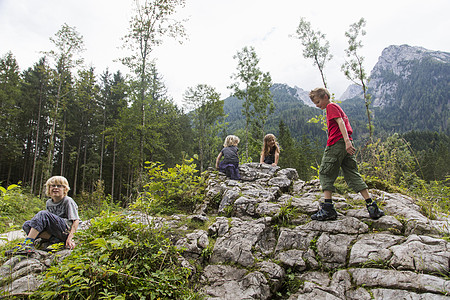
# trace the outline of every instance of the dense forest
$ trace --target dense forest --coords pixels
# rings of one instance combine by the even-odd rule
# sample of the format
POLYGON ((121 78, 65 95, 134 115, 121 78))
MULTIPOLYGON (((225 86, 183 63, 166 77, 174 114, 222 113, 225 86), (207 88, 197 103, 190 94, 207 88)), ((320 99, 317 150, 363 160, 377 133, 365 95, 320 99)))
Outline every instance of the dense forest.
MULTIPOLYGON (((195 157, 199 172, 213 166, 224 139, 230 133, 241 137, 241 162, 258 161, 263 137, 266 133, 274 133, 278 138, 282 151, 279 166, 296 168, 301 178, 307 180, 315 175, 326 140, 326 134, 321 125, 307 121, 322 114, 320 110, 306 105, 296 97, 296 90, 285 85, 273 83, 269 73, 259 69, 259 60, 253 47, 245 47, 236 53, 237 71, 230 86, 232 96, 223 101, 213 87, 200 84, 185 91, 183 109, 172 100, 151 55, 161 36, 168 33, 144 26, 151 17, 137 14, 130 24, 129 34, 124 38, 124 46, 136 53, 120 60, 131 70, 129 74, 107 70, 99 72, 82 64, 83 38, 75 29, 66 24, 51 38, 53 49, 43 53, 42 58, 32 66, 22 69, 11 52, 4 53, 0 58, 0 183, 4 186, 19 182, 33 194, 41 194, 44 181, 51 175, 63 175, 69 179, 73 196, 92 193, 100 188, 116 202, 125 205, 138 195, 145 183, 147 162, 161 162, 166 168, 175 166, 186 158, 195 157)), ((395 133, 400 133, 415 157, 415 172, 424 180, 444 180, 448 173, 449 152, 448 103, 442 102, 449 93, 449 86, 434 78, 443 78, 438 74, 448 74, 448 64, 437 64, 429 59, 411 65, 413 75, 409 81, 400 82, 395 97, 401 105, 373 108, 375 139, 385 139, 395 133)), ((341 104, 352 121, 358 146, 362 147, 369 142, 364 101, 354 98, 341 104)), ((180 22, 167 18, 154 21, 175 31, 168 35, 179 39, 185 35, 184 28, 180 22)), ((160 8, 167 17, 173 13, 177 4, 173 8, 160 8)), ((395 75, 385 73, 386 80, 395 75)))

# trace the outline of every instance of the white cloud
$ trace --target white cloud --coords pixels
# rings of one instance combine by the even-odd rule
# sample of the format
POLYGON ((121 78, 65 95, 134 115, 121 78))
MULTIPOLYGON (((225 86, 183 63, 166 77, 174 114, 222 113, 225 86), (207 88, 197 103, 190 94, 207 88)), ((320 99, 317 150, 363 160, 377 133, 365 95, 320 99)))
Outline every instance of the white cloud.
MULTIPOLYGON (((182 102, 182 96, 187 87, 203 83, 213 86, 226 98, 230 92, 226 87, 232 83, 230 77, 235 71, 237 63, 232 57, 245 46, 254 46, 259 57, 261 70, 270 73, 274 82, 286 83, 292 86, 296 85, 307 90, 321 85, 320 74, 310 61, 303 58, 300 42, 288 35, 294 33, 301 17, 305 17, 315 29, 325 33, 330 43, 334 58, 324 69, 330 89, 339 97, 349 84, 340 71, 340 66, 344 61, 344 50, 347 44, 344 34, 351 24, 363 17, 367 20, 367 34, 363 39, 362 55, 366 58, 366 69, 370 72, 385 47, 394 44, 406 44, 423 47, 434 50, 449 51, 450 43, 448 37, 450 1, 444 0, 432 0, 424 2, 417 0, 342 1, 328 0, 307 1, 289 0, 272 1, 264 0, 187 0, 186 8, 180 10, 176 17, 189 19, 185 26, 190 39, 181 45, 169 39, 154 52, 159 71, 163 76, 171 94, 177 103, 182 102)), ((133 0, 63 0, 0 0, 0 56, 12 50, 22 69, 30 67, 42 56, 39 51, 49 51, 52 46, 49 40, 61 27, 63 23, 76 27, 83 36, 87 50, 84 54, 86 64, 95 66, 97 74, 108 68, 113 72, 126 69, 114 60, 125 55, 118 47, 122 44, 121 38, 126 34, 129 20, 132 14, 133 0)))

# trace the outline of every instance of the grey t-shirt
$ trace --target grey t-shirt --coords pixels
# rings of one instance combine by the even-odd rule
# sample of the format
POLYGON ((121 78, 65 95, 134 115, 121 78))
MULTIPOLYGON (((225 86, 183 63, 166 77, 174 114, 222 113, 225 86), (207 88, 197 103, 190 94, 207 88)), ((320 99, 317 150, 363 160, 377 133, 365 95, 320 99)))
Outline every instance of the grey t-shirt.
POLYGON ((52 199, 48 199, 46 203, 46 208, 49 212, 54 214, 64 219, 69 227, 71 227, 74 220, 80 220, 78 213, 78 207, 75 201, 69 196, 65 196, 60 202, 55 203, 52 199))

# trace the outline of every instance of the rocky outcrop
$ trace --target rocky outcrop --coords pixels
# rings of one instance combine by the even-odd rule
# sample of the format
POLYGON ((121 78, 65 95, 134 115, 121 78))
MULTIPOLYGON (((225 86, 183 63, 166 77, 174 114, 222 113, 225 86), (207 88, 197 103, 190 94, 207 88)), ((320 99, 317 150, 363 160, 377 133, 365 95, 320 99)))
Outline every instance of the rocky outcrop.
POLYGON ((319 202, 323 200, 318 181, 304 182, 298 179, 295 170, 267 166, 253 163, 241 166, 244 180, 239 182, 230 180, 219 174, 209 173, 207 193, 210 202, 200 213, 209 216, 211 224, 208 231, 210 245, 214 244, 209 266, 202 272, 205 293, 211 299, 265 299, 281 297, 293 299, 389 299, 396 297, 403 299, 447 299, 450 294, 450 283, 448 279, 450 260, 449 243, 441 237, 447 234, 448 219, 430 220, 423 215, 413 199, 404 195, 371 190, 374 196, 381 204, 387 215, 377 220, 370 220, 361 196, 354 194, 344 196, 334 195, 339 215, 338 220, 325 222, 311 221, 309 216, 317 210, 319 202), (288 297, 286 287, 289 281, 299 283, 300 288, 288 297), (258 295, 254 285, 248 285, 248 276, 259 286, 258 295), (227 216, 214 216, 215 211, 227 216))
MULTIPOLYGON (((208 171, 205 203, 199 206, 193 216, 172 216, 166 219, 158 218, 149 222, 150 217, 140 214, 133 216, 137 221, 160 226, 164 224, 177 231, 175 243, 183 250, 182 265, 197 273, 195 278, 200 278, 201 289, 208 299, 444 299, 450 299, 450 281, 448 277, 450 265, 450 245, 442 236, 448 236, 448 219, 430 220, 422 214, 414 199, 403 195, 374 190, 370 190, 387 214, 378 220, 371 220, 359 194, 334 195, 335 205, 339 213, 337 220, 324 222, 310 220, 310 215, 316 211, 319 203, 323 200, 318 181, 305 182, 299 179, 295 170, 251 163, 242 165, 240 169, 243 180, 239 181, 230 180, 215 171, 208 171), (190 229, 183 223, 183 219, 195 220, 203 225, 201 229, 190 229)), ((20 293, 26 290, 24 282, 39 282, 37 277, 24 277, 32 267, 38 275, 50 264, 54 257, 44 256, 25 259, 13 256, 1 269, 2 278, 9 277, 8 292, 20 293)))
MULTIPOLYGON (((397 91, 401 82, 406 82, 414 75, 413 70, 413 65, 426 59, 434 62, 438 65, 448 65, 450 62, 450 53, 446 52, 429 50, 422 47, 417 47, 406 45, 392 45, 385 48, 371 72, 368 86, 369 92, 372 96, 372 103, 373 107, 393 106, 394 102, 399 102, 397 91)), ((351 84, 339 99, 342 101, 356 97, 362 98, 362 87, 355 84, 351 84)), ((430 74, 429 76, 435 77, 437 74, 430 74)), ((448 80, 448 74, 443 81, 448 80)), ((395 105, 400 105, 400 102, 395 105)), ((433 78, 435 81, 437 78, 433 78)))

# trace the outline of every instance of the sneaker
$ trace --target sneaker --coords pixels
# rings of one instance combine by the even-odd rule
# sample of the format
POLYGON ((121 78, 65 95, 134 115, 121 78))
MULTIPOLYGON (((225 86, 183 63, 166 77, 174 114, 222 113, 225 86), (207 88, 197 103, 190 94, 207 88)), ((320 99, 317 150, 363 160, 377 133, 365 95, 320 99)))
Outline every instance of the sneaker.
POLYGON ((378 208, 377 204, 374 200, 371 204, 366 204, 367 209, 369 213, 371 219, 378 219, 383 216, 385 215, 383 211, 382 210, 378 208))
POLYGON ((313 220, 324 221, 329 220, 333 220, 337 219, 337 213, 332 203, 320 203, 320 207, 319 211, 312 215, 311 218, 313 220))
POLYGON ((5 254, 8 255, 21 255, 33 253, 35 250, 34 243, 29 240, 25 240, 24 242, 20 243, 16 246, 9 250, 5 251, 5 254))

